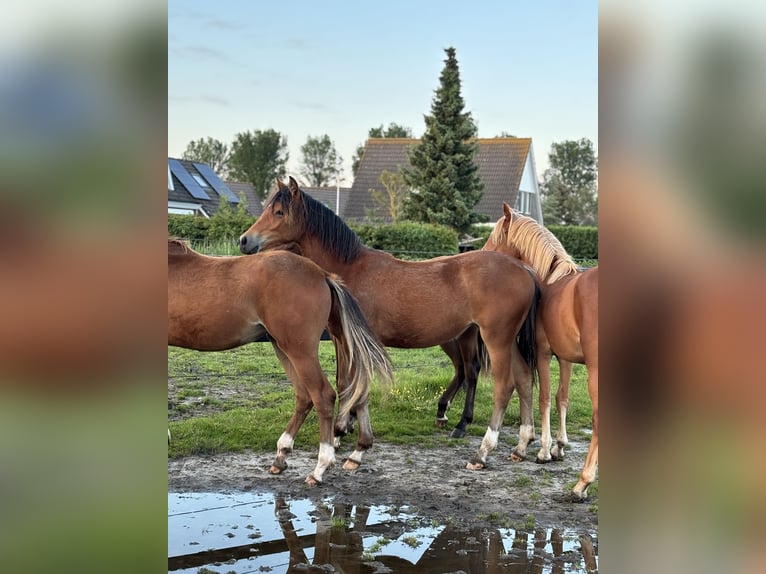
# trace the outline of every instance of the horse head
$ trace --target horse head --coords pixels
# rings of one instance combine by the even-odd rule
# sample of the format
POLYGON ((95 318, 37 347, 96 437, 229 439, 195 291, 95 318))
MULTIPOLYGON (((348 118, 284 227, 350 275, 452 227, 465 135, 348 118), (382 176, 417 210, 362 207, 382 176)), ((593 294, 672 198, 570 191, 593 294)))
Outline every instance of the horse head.
POLYGON ((277 188, 267 200, 262 214, 248 230, 240 236, 239 245, 242 253, 251 254, 268 249, 280 248, 285 245, 299 245, 304 226, 302 206, 304 202, 303 194, 294 178, 290 177, 287 186, 281 179, 277 178, 277 188))

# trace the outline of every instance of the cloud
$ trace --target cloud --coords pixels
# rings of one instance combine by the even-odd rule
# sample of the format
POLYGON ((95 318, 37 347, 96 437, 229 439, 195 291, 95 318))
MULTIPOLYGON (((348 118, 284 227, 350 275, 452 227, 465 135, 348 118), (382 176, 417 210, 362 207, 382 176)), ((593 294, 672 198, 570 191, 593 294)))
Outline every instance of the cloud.
POLYGON ((224 107, 229 107, 230 103, 222 97, 214 95, 204 94, 199 96, 199 100, 203 102, 212 104, 224 107))
POLYGON ((221 19, 219 18, 210 18, 204 22, 204 26, 215 29, 222 30, 235 31, 245 29, 245 24, 239 22, 221 19))
POLYGON ((224 62, 228 62, 232 60, 224 53, 214 48, 208 46, 195 44, 188 45, 173 49, 173 50, 178 56, 186 58, 196 58, 200 57, 218 60, 224 62))
POLYGON ((302 109, 313 111, 327 112, 331 112, 334 110, 332 108, 324 104, 316 102, 296 101, 292 101, 290 104, 297 108, 302 109))
POLYGON ((196 102, 211 104, 223 107, 230 107, 230 102, 220 96, 208 94, 203 94, 196 96, 168 96, 168 102, 174 104, 192 104, 196 102))

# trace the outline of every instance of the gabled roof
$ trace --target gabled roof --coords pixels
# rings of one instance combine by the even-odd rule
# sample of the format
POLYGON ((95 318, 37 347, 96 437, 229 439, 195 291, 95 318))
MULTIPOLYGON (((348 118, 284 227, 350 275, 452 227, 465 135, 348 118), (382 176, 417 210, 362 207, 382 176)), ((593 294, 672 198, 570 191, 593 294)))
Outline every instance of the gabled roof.
MULTIPOLYGON (((187 160, 173 158, 169 157, 168 159, 171 176, 168 181, 168 201, 171 202, 199 204, 209 216, 217 211, 222 197, 231 202, 230 196, 224 192, 221 196, 215 189, 216 182, 208 181, 208 177, 198 169, 194 162, 187 160), (173 162, 177 162, 195 182, 200 180, 208 185, 200 187, 207 197, 201 197, 195 196, 179 178, 176 173, 172 173, 171 166, 173 162)), ((219 179, 220 184, 226 185, 219 179)), ((227 186, 226 190, 230 191, 227 186)))
POLYGON ((237 196, 244 195, 247 202, 247 212, 256 217, 262 213, 262 201, 258 196, 254 187, 251 183, 227 181, 226 183, 231 191, 237 196))
MULTIPOLYGON (((474 160, 478 167, 479 176, 484 184, 483 195, 474 210, 478 213, 486 215, 491 223, 503 216, 502 203, 506 202, 514 207, 528 156, 531 152, 532 138, 501 137, 503 138, 477 138, 478 149, 474 160)), ((384 170, 395 172, 401 167, 411 167, 407 158, 407 151, 412 145, 420 143, 420 139, 402 138, 371 138, 367 141, 343 216, 349 219, 363 219, 370 212, 382 217, 386 215, 378 212, 370 194, 371 189, 385 191, 379 177, 384 170)))
POLYGON ((335 187, 305 187, 301 186, 301 190, 308 194, 315 199, 329 208, 334 212, 343 215, 350 195, 351 188, 347 187, 340 187, 339 190, 335 187), (336 202, 339 194, 340 200, 340 213, 336 209, 336 202))

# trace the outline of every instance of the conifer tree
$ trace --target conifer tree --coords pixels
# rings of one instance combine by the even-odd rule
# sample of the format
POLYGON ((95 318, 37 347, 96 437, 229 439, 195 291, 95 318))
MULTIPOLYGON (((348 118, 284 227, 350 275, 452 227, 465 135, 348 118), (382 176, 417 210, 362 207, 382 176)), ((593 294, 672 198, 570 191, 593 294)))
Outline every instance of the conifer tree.
POLYGON ((420 144, 413 147, 409 153, 409 162, 412 167, 404 172, 405 180, 412 190, 404 207, 405 217, 409 220, 446 225, 463 232, 481 218, 472 210, 481 198, 483 185, 478 175, 478 169, 473 160, 478 147, 474 139, 478 132, 470 112, 464 112, 464 102, 462 98, 458 64, 453 46, 445 49, 447 56, 431 107, 431 114, 425 116, 426 129, 420 144))

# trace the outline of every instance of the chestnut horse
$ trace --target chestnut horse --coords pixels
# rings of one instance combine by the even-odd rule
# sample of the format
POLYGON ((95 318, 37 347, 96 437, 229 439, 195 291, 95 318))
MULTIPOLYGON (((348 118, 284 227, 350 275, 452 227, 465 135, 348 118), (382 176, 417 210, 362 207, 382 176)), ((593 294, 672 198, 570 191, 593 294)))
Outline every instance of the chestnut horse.
POLYGON ((520 259, 535 270, 542 285, 542 292, 537 325, 537 367, 540 385, 539 406, 542 420, 541 449, 536 458, 540 463, 562 458, 568 441, 566 431, 566 416, 569 402, 568 393, 573 363, 585 364, 588 372, 588 389, 592 405, 592 438, 579 481, 572 492, 579 499, 585 498, 588 486, 594 481, 598 462, 598 267, 581 271, 555 236, 534 220, 516 212, 504 203, 504 217, 498 221, 483 249, 502 252, 520 259), (560 379, 556 400, 559 417, 559 427, 556 444, 551 450, 550 411, 551 407, 550 384, 550 360, 555 354, 560 366, 560 379))
POLYGON ((322 369, 318 357, 319 341, 326 327, 335 344, 339 367, 344 364, 349 371, 340 373, 346 386, 339 393, 338 425, 344 429, 349 425, 350 411, 355 410, 359 421, 358 447, 343 466, 352 470, 359 466, 363 452, 372 445, 373 437, 368 410, 368 394, 370 381, 376 372, 386 379, 391 379, 391 368, 387 353, 371 331, 354 298, 343 284, 307 259, 286 251, 278 251, 253 257, 212 257, 199 254, 180 241, 168 239, 168 344, 201 351, 217 351, 235 348, 267 335, 293 386, 296 404, 294 413, 277 444, 277 456, 269 471, 275 475, 287 468, 286 457, 292 450, 295 436, 313 406, 317 410, 320 430, 320 445, 317 467, 305 480, 310 484, 320 483, 324 472, 335 460, 333 441, 333 419, 336 395, 322 369))
POLYGON ((358 301, 372 329, 384 345, 403 348, 424 348, 448 342, 466 333, 473 339, 475 325, 479 329, 491 362, 494 379, 494 410, 480 448, 468 464, 468 468, 484 468, 489 453, 496 448, 500 429, 511 396, 517 385, 521 403, 519 442, 511 456, 522 459, 534 431, 532 405, 532 371, 535 353, 534 336, 536 309, 540 291, 533 274, 517 260, 498 253, 477 251, 423 261, 403 261, 381 251, 365 247, 357 235, 329 209, 300 190, 296 181, 291 177, 288 186, 278 180, 277 188, 267 201, 261 216, 240 238, 240 251, 248 254, 296 243, 301 253, 328 271, 340 276, 358 301))

